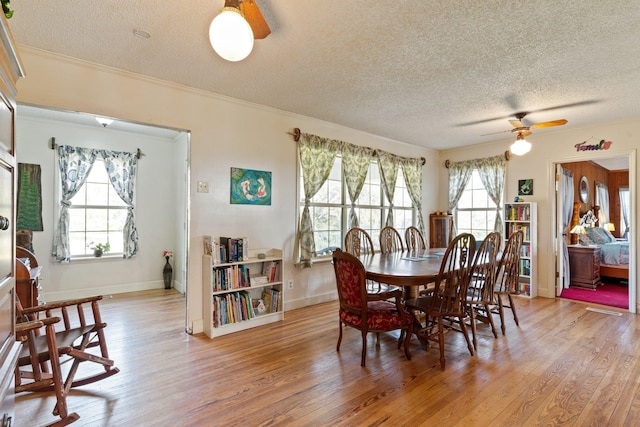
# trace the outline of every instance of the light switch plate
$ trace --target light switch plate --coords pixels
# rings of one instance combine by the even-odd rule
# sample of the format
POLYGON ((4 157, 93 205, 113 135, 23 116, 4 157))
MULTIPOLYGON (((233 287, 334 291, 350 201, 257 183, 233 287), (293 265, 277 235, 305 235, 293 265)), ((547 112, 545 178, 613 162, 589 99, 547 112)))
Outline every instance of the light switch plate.
POLYGON ((197 186, 197 192, 200 193, 209 193, 209 182, 207 181, 198 181, 197 186))

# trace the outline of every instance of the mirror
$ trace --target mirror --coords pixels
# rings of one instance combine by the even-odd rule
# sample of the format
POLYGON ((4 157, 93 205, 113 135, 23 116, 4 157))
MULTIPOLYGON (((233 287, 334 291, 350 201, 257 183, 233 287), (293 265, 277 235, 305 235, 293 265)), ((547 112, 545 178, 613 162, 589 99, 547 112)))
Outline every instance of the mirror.
POLYGON ((579 187, 579 192, 580 198, 583 203, 587 203, 589 200, 589 184, 587 179, 584 175, 580 180, 579 187))

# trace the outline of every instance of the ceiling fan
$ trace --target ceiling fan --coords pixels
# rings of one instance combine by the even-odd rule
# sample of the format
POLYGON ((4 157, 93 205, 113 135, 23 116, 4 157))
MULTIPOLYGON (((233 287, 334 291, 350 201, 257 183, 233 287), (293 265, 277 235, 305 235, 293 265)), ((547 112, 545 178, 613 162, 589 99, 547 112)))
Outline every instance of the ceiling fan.
POLYGON ((501 133, 510 132, 517 135, 518 137, 523 138, 532 134, 531 128, 532 129, 546 128, 550 127, 559 126, 566 124, 568 120, 562 119, 556 120, 537 123, 527 126, 526 126, 521 122, 528 113, 526 112, 521 112, 514 114, 515 120, 513 119, 509 120, 509 123, 514 127, 509 130, 496 132, 482 135, 483 136, 491 135, 501 133))
POLYGON ((255 0, 226 0, 220 14, 213 19, 209 31, 210 40, 213 48, 222 58, 232 62, 239 61, 247 57, 253 48, 254 39, 263 39, 272 33, 255 0))
POLYGON ((524 138, 532 133, 531 129, 545 128, 563 125, 567 123, 567 119, 562 119, 537 123, 527 126, 526 126, 521 122, 528 113, 526 112, 519 112, 514 115, 515 119, 510 119, 509 121, 513 128, 509 130, 485 134, 483 136, 507 132, 510 132, 516 135, 516 141, 511 145, 510 150, 513 154, 519 155, 523 155, 530 151, 532 145, 524 138))

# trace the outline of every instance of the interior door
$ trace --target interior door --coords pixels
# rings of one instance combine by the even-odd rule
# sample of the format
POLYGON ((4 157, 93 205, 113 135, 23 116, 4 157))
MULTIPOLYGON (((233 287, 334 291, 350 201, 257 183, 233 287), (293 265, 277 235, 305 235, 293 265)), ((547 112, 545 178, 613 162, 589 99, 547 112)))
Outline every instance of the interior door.
POLYGON ((555 223, 554 248, 556 264, 555 275, 555 296, 558 297, 562 292, 564 284, 563 282, 565 266, 563 260, 563 244, 564 235, 562 215, 563 203, 562 204, 563 197, 562 188, 560 180, 562 173, 562 167, 560 164, 556 164, 555 171, 555 206, 556 210, 555 219, 555 223))

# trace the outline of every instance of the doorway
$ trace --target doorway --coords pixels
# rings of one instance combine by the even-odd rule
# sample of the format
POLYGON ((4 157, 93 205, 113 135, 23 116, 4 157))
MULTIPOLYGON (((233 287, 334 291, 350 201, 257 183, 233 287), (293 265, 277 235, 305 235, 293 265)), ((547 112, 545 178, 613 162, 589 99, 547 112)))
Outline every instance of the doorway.
POLYGON ((619 189, 626 188, 629 200, 635 200, 635 152, 624 155, 612 156, 606 154, 586 160, 567 159, 561 162, 556 161, 553 168, 556 172, 555 224, 556 258, 556 287, 555 296, 623 308, 627 307, 630 312, 636 312, 635 259, 635 237, 621 228, 630 227, 633 220, 633 203, 629 203, 626 218, 622 213, 619 193, 619 189), (609 208, 599 213, 599 221, 608 224, 606 234, 603 230, 586 228, 586 233, 581 227, 573 228, 590 212, 598 214, 599 207, 596 197, 597 192, 603 206, 609 200, 609 208), (562 202, 567 186, 562 184, 563 174, 562 167, 572 175, 573 189, 573 208, 569 225, 565 228, 567 209, 566 201, 563 213, 562 202), (610 236, 611 244, 599 240, 595 242, 588 237, 594 233, 610 236), (594 256, 598 259, 598 263, 590 263, 594 256), (601 275, 599 269, 600 262, 603 266, 601 275), (575 271, 572 276, 571 265, 575 271), (568 246, 562 247, 565 241, 568 246))
MULTIPOLYGON (((165 262, 163 251, 173 251, 173 288, 185 296, 189 288, 188 275, 189 185, 190 131, 157 126, 114 118, 106 125, 98 123, 95 115, 18 103, 16 118, 16 140, 17 162, 38 164, 42 171, 42 201, 43 231, 35 232, 33 238, 38 254, 50 253, 59 202, 54 198, 55 186, 60 181, 55 179, 56 157, 51 143, 53 138, 56 145, 80 146, 97 149, 102 148, 116 151, 139 152, 136 182, 135 211, 140 249, 135 257, 126 260, 116 256, 93 259, 76 259, 64 264, 52 262, 46 265, 44 292, 52 300, 76 298, 96 294, 108 295, 164 287, 162 272, 165 262)), ((184 311, 185 325, 187 330, 187 298, 185 297, 184 311)))

